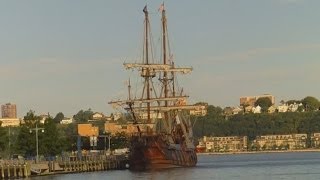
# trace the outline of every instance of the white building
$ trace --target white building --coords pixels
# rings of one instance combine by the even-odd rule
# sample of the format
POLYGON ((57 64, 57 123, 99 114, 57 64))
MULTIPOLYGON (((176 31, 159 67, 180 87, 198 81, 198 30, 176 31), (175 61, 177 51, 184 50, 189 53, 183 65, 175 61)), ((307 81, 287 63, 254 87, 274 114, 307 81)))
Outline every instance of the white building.
POLYGON ((73 118, 65 118, 67 117, 63 118, 60 122, 60 124, 69 124, 73 123, 73 118))
POLYGON ((278 112, 287 112, 289 108, 290 107, 286 104, 282 104, 278 106, 278 112))
POLYGON ((92 116, 93 120, 100 120, 104 118, 105 117, 103 113, 97 112, 95 112, 92 116))
POLYGON ((258 106, 252 108, 252 112, 255 113, 261 113, 261 108, 258 104, 258 106))

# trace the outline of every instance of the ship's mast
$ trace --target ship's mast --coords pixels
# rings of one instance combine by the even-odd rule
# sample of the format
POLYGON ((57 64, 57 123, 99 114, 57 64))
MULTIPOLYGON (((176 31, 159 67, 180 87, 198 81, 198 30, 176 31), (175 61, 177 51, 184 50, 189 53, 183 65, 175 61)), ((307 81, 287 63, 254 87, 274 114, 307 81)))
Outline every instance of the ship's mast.
MULTIPOLYGON (((166 18, 165 13, 164 4, 161 5, 162 17, 162 35, 163 57, 163 64, 166 65, 167 63, 167 57, 166 50, 167 52, 166 44, 167 40, 166 33, 166 18)), ((164 93, 164 97, 167 98, 168 96, 168 76, 166 70, 163 74, 164 93)), ((168 124, 168 112, 165 112, 164 115, 164 119, 168 124)), ((168 105, 168 101, 163 102, 165 103, 164 106, 167 107, 168 105)))
MULTIPOLYGON (((147 6, 145 6, 143 10, 143 11, 145 15, 145 64, 149 65, 149 18, 147 8, 147 6)), ((148 69, 146 69, 145 84, 146 82, 147 90, 147 100, 151 99, 150 98, 150 70, 148 69)), ((149 123, 151 122, 150 113, 150 102, 147 102, 147 123, 149 123)))

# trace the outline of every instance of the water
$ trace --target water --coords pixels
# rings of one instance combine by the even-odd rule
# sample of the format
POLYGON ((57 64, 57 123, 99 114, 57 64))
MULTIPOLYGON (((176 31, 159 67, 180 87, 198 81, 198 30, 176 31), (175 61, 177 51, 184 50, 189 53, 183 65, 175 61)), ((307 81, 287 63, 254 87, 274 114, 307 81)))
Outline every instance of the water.
POLYGON ((140 179, 155 180, 185 180, 204 179, 223 180, 227 179, 246 180, 302 180, 316 180, 320 179, 320 152, 299 152, 294 153, 273 153, 251 154, 210 155, 202 155, 198 156, 198 165, 193 168, 178 168, 158 171, 146 172, 133 172, 126 170, 108 171, 60 175, 32 178, 33 179, 50 179, 54 180, 59 179, 73 180, 106 179, 129 180, 131 179, 136 180, 140 179))

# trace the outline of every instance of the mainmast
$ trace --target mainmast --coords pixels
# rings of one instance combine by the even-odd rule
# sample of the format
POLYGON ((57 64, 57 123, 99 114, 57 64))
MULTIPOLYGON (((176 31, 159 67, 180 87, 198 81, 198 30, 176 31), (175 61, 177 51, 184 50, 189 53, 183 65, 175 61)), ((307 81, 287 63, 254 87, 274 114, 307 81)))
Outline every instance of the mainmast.
MULTIPOLYGON (((149 63, 149 18, 147 9, 147 5, 146 5, 143 10, 143 11, 145 15, 145 64, 148 65, 149 63)), ((145 81, 147 88, 147 100, 150 100, 150 69, 147 68, 146 71, 145 81)), ((150 113, 150 102, 147 102, 147 123, 149 123, 151 122, 150 113)))
MULTIPOLYGON (((167 63, 167 51, 166 44, 167 40, 166 33, 166 18, 164 6, 164 2, 162 5, 161 3, 160 9, 162 12, 162 37, 163 55, 163 64, 166 65, 167 63)), ((163 74, 164 93, 164 98, 167 98, 168 96, 168 75, 166 71, 164 71, 163 74)), ((169 125, 168 118, 168 112, 164 112, 164 119, 167 124, 168 125, 169 125)), ((168 101, 165 101, 164 104, 165 107, 168 107, 168 101)))

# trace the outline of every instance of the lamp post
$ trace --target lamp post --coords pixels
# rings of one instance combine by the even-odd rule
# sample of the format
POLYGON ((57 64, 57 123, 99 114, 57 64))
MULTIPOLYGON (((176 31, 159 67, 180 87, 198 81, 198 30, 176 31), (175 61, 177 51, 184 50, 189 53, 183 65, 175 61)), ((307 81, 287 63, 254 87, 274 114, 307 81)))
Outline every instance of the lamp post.
POLYGON ((37 123, 36 126, 37 127, 30 129, 30 133, 32 133, 32 131, 35 131, 36 133, 36 163, 38 163, 39 157, 39 151, 38 153, 39 149, 38 136, 38 132, 40 129, 43 133, 44 132, 44 128, 38 128, 37 123))

